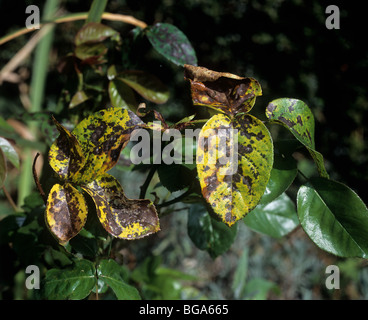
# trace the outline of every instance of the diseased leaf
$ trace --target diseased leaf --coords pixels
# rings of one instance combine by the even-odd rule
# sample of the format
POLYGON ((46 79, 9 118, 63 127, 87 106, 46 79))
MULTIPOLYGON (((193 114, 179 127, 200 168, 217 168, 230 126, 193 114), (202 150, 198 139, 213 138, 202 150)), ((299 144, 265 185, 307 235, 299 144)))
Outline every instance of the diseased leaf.
POLYGON ((167 87, 155 76, 146 72, 138 70, 130 71, 125 71, 117 75, 115 79, 121 80, 143 97, 148 100, 154 103, 158 104, 162 104, 166 102, 169 98, 169 91, 167 87))
POLYGON ((86 298, 91 292, 96 285, 95 268, 92 262, 87 260, 77 260, 72 267, 60 269, 52 269, 48 270, 43 281, 41 291, 42 289, 42 295, 44 299, 53 300, 78 300, 86 298))
POLYGON ((109 85, 108 90, 111 103, 113 107, 123 108, 132 110, 134 113, 137 109, 137 104, 134 93, 131 88, 122 81, 118 79, 109 82, 109 85))
POLYGON ((287 98, 280 98, 269 103, 266 109, 266 117, 272 122, 280 123, 285 127, 307 148, 315 162, 320 176, 328 178, 328 174, 324 166, 323 157, 320 153, 315 150, 315 141, 314 136, 315 126, 314 117, 308 106, 302 100, 287 98))
POLYGON ((118 32, 115 30, 105 25, 99 23, 91 22, 86 24, 78 31, 78 32, 75 37, 74 44, 77 46, 88 43, 94 43, 101 42, 107 38, 111 37, 118 36, 118 32))
POLYGON ((243 114, 232 120, 227 115, 217 114, 210 119, 203 127, 199 135, 197 151, 197 170, 203 196, 208 202, 221 220, 230 226, 243 217, 256 206, 264 193, 269 179, 273 161, 273 146, 270 133, 260 120, 248 114, 243 114))
POLYGON ((252 108, 255 102, 256 97, 262 95, 262 90, 258 81, 252 78, 245 78, 233 74, 213 71, 203 67, 198 67, 186 64, 184 67, 185 69, 185 78, 190 81, 193 104, 206 106, 230 115, 234 115, 238 113, 249 112, 252 108))
POLYGON ((83 154, 88 155, 86 162, 82 170, 76 175, 72 177, 73 182, 86 184, 97 178, 113 167, 117 163, 121 151, 129 141, 131 134, 138 124, 144 123, 130 110, 119 108, 111 108, 99 111, 93 114, 79 123, 72 132, 78 140, 82 148, 83 154))
POLYGON ((66 183, 65 185, 55 184, 52 188, 48 196, 46 207, 46 221, 49 228, 53 234, 58 240, 60 244, 64 245, 72 238, 78 234, 85 224, 87 217, 87 206, 84 198, 82 194, 70 184, 66 183))
POLYGON ((64 181, 69 177, 73 177, 77 172, 81 170, 85 163, 86 159, 84 155, 81 147, 76 137, 71 133, 63 126, 53 117, 52 118, 60 134, 56 140, 51 146, 49 152, 49 161, 50 165, 55 172, 59 174, 59 175, 64 181))
POLYGON ((111 287, 114 292, 119 300, 140 300, 140 296, 136 288, 133 287, 126 283, 126 279, 125 273, 123 267, 118 265, 114 260, 111 259, 107 260, 102 260, 99 265, 97 269, 97 273, 98 279, 104 282, 111 287))
POLYGON ((18 154, 14 148, 6 138, 0 137, 0 148, 2 151, 7 160, 9 160, 12 164, 12 165, 18 169, 19 169, 19 163, 20 163, 18 154))
POLYGON ((364 203, 355 192, 345 185, 341 183, 323 178, 313 178, 299 189, 297 197, 297 209, 300 222, 304 230, 315 244, 322 249, 333 254, 343 257, 355 257, 368 258, 368 209, 364 203))
POLYGON ((185 64, 197 65, 197 60, 195 52, 193 48, 185 34, 173 25, 166 23, 156 23, 156 24, 148 28, 146 35, 154 49, 161 54, 166 58, 177 65, 183 66, 185 64))
POLYGON ((160 229, 158 217, 156 210, 152 202, 146 199, 134 200, 129 199, 125 196, 122 188, 118 181, 112 175, 105 174, 82 188, 91 196, 95 203, 99 219, 106 231, 116 237, 129 240, 138 239, 159 231, 160 229))

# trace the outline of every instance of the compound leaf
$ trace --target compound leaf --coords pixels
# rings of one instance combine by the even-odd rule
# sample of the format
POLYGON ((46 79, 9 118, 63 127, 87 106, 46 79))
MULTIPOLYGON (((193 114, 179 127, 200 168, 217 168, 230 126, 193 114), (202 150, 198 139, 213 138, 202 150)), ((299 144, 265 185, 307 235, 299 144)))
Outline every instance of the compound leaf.
POLYGON ((255 102, 256 97, 262 95, 262 90, 258 81, 252 78, 245 78, 233 74, 213 71, 206 68, 189 65, 185 65, 185 78, 190 81, 193 104, 206 106, 230 115, 234 115, 240 113, 249 112, 252 108, 255 102))
POLYGON ((313 178, 299 189, 297 197, 297 210, 300 222, 304 230, 315 244, 322 249, 333 254, 344 257, 355 257, 368 258, 368 210, 366 206, 356 193, 344 184, 331 180, 320 178, 313 178))
POLYGON ((129 199, 125 196, 122 188, 118 181, 112 175, 105 174, 82 188, 92 197, 96 206, 98 216, 103 227, 112 235, 119 238, 131 240, 141 238, 156 232, 160 230, 159 222, 157 213, 153 203, 149 200, 144 199, 134 200, 129 199))
POLYGON ((52 188, 48 196, 46 207, 46 221, 48 226, 52 233, 62 245, 66 244, 68 241, 79 233, 85 224, 87 217, 87 205, 83 196, 78 190, 68 183, 64 184, 66 185, 55 184, 52 188))
POLYGON ((176 64, 182 66, 185 64, 197 65, 197 58, 194 50, 188 39, 185 34, 176 27, 170 24, 166 23, 156 23, 156 24, 148 28, 146 35, 154 49, 161 54, 166 58, 176 64))
POLYGON ((52 269, 48 270, 43 281, 42 291, 42 295, 45 299, 52 300, 78 300, 86 298, 91 292, 96 285, 95 268, 92 262, 83 259, 83 260, 76 260, 72 267, 69 267, 65 269, 52 269))
POLYGON ((265 190, 269 179, 273 161, 273 146, 270 133, 260 120, 248 114, 243 114, 232 120, 227 115, 217 114, 210 119, 202 128, 198 138, 197 159, 197 168, 202 194, 222 221, 231 226, 238 220, 242 218, 257 205, 265 190))

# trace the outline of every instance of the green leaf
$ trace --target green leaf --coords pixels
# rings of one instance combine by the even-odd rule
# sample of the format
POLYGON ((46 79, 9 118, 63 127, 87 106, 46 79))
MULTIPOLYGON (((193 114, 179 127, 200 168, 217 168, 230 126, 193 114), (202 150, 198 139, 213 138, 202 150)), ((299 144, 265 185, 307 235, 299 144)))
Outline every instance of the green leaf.
POLYGON ((265 204, 269 203, 281 195, 285 191, 286 191, 294 180, 298 172, 296 160, 292 157, 292 153, 296 150, 296 146, 301 145, 295 140, 285 140, 283 141, 278 141, 274 143, 274 160, 273 167, 270 174, 270 178, 266 187, 266 190, 261 199, 259 204, 265 204))
POLYGON ((234 298, 238 299, 242 298, 241 294, 243 291, 245 286, 248 273, 248 263, 249 265, 248 258, 249 252, 248 248, 245 248, 242 253, 237 263, 237 266, 234 275, 233 279, 232 286, 231 286, 234 293, 234 298))
POLYGON ((71 109, 81 104, 87 100, 91 98, 87 96, 87 95, 82 89, 81 91, 77 91, 73 96, 69 104, 69 108, 71 109))
POLYGON ((60 244, 65 245, 68 241, 79 233, 85 224, 87 217, 87 205, 82 194, 70 184, 66 183, 64 186, 57 184, 53 186, 48 196, 46 207, 46 221, 49 228, 53 235, 56 237, 60 244))
POLYGON ((42 290, 42 297, 49 300, 78 300, 86 298, 90 293, 96 284, 95 269, 93 263, 87 260, 77 260, 71 268, 61 269, 52 269, 48 270, 43 281, 42 290))
POLYGON ((199 203, 191 205, 188 217, 188 234, 191 239, 198 249, 207 251, 213 259, 227 251, 234 242, 237 232, 237 227, 229 228, 224 224, 216 220, 210 216, 205 206, 199 203))
POLYGON ((233 120, 225 114, 216 114, 202 128, 198 138, 197 159, 197 170, 203 196, 211 206, 220 219, 230 227, 237 221, 242 218, 249 212, 255 208, 265 191, 269 179, 273 161, 273 146, 271 137, 268 130, 259 119, 247 114, 242 114, 233 120))
POLYGON ((256 300, 266 300, 270 291, 274 293, 279 295, 280 293, 280 288, 274 283, 268 280, 261 278, 252 278, 246 285, 244 289, 242 298, 244 299, 251 300, 249 299, 256 300))
POLYGON ((137 92, 139 94, 146 99, 154 103, 158 104, 162 104, 166 102, 169 98, 169 91, 167 87, 155 76, 151 74, 147 73, 143 71, 138 70, 136 71, 125 71, 117 75, 115 79, 122 81, 137 92))
POLYGON ((188 39, 185 34, 176 27, 170 24, 166 23, 156 23, 156 24, 148 28, 146 35, 154 49, 166 58, 175 64, 182 66, 185 64, 197 65, 197 58, 194 50, 188 39))
POLYGON ((7 169, 6 160, 3 152, 1 148, 0 149, 0 188, 2 188, 6 179, 7 173, 7 169))
POLYGON ((144 199, 134 200, 126 198, 122 188, 118 181, 112 175, 105 174, 82 188, 91 196, 95 203, 99 219, 104 228, 112 235, 119 238, 130 240, 138 239, 156 232, 160 230, 159 219, 155 208, 153 204, 150 200, 144 199))
POLYGON ((19 158, 18 154, 14 148, 9 142, 8 140, 2 137, 0 137, 0 148, 2 151, 7 160, 9 160, 18 170, 19 168, 19 158))
POLYGON ((299 189, 297 197, 297 209, 300 222, 304 230, 315 244, 322 249, 338 256, 347 257, 357 257, 368 258, 368 210, 366 206, 356 193, 344 184, 323 178, 313 178, 299 189))
POLYGON ((270 236, 276 238, 281 238, 293 230, 299 224, 298 215, 297 217, 295 206, 291 199, 284 193, 273 201, 265 205, 259 205, 243 219, 244 222, 247 226, 256 231, 270 236))
POLYGON ((249 112, 255 104, 256 97, 262 95, 262 90, 258 81, 254 78, 242 77, 230 73, 218 72, 210 70, 206 68, 188 65, 185 65, 185 79, 190 81, 192 100, 194 105, 202 105, 230 115, 234 115, 241 113, 249 112))
POLYGON ((134 112, 136 112, 137 108, 137 104, 134 93, 131 88, 122 81, 118 79, 109 82, 109 85, 108 90, 111 103, 112 107, 118 107, 122 108, 129 109, 134 112))
POLYGON ((105 25, 98 23, 94 22, 90 22, 90 23, 85 24, 78 32, 75 37, 74 44, 77 46, 84 44, 98 43, 103 41, 107 38, 112 37, 118 35, 117 31, 105 25))
POLYGON ((171 192, 179 191, 189 186, 193 183, 193 179, 195 178, 193 171, 182 165, 176 164, 169 165, 160 165, 157 170, 161 184, 171 192))
POLYGON ((272 122, 281 124, 289 130, 307 149, 309 151, 317 166, 318 171, 321 177, 329 178, 324 166, 323 157, 320 153, 315 150, 315 141, 314 136, 315 126, 314 117, 309 107, 301 100, 288 98, 280 98, 269 103, 266 109, 266 117, 272 122))
POLYGON ((76 57, 80 59, 85 63, 92 64, 90 65, 103 63, 103 59, 102 57, 106 54, 108 50, 106 46, 104 44, 100 43, 96 43, 88 44, 90 43, 86 43, 79 45, 76 47, 74 52, 76 57))
POLYGON ((99 280, 101 280, 109 286, 114 292, 119 300, 140 300, 140 296, 136 288, 131 286, 126 283, 126 271, 123 267, 118 265, 114 260, 110 259, 108 260, 102 260, 99 265, 97 269, 97 275, 99 280))

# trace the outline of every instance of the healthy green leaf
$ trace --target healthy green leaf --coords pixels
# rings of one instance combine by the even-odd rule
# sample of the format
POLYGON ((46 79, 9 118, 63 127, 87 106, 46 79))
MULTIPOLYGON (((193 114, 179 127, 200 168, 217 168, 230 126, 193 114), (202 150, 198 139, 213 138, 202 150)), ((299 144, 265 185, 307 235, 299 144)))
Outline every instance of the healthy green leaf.
POLYGON ((72 267, 64 269, 51 269, 47 271, 42 287, 42 295, 44 299, 53 300, 78 300, 86 298, 90 293, 96 284, 95 269, 93 263, 87 260, 77 260, 72 267))
POLYGON ((75 37, 74 43, 77 46, 88 43, 88 44, 101 42, 107 38, 119 35, 117 31, 105 25, 98 23, 94 22, 90 22, 90 23, 85 24, 78 32, 75 37))
POLYGON ((270 133, 260 120, 248 114, 242 114, 233 120, 225 114, 216 114, 202 128, 198 138, 197 159, 197 170, 203 196, 211 206, 220 219, 230 227, 237 221, 242 218, 256 206, 264 193, 269 179, 273 161, 273 146, 270 133))
POLYGON ((2 137, 0 137, 0 148, 2 151, 7 160, 9 160, 18 170, 19 168, 19 158, 18 154, 14 148, 9 142, 8 140, 2 137))
POLYGON ((243 219, 244 222, 247 226, 256 231, 270 236, 276 238, 281 238, 292 231, 299 224, 298 215, 297 217, 295 206, 291 199, 284 193, 273 201, 265 205, 259 205, 243 219))
POLYGON ((227 251, 234 242, 237 232, 236 226, 229 228, 224 224, 216 220, 210 216, 206 208, 203 204, 196 203, 191 206, 188 216, 188 234, 191 239, 198 249, 207 251, 213 259, 227 251))
POLYGON ((108 90, 111 103, 112 106, 122 108, 129 109, 134 112, 136 112, 137 108, 137 104, 134 93, 131 88, 122 81, 118 79, 109 82, 109 85, 108 90))
POLYGON ((73 96, 69 104, 69 108, 71 109, 81 104, 87 100, 91 98, 87 96, 87 95, 82 89, 81 91, 77 91, 73 96))
POLYGON ((99 265, 97 269, 97 275, 99 280, 101 280, 109 286, 110 286, 116 295, 119 300, 140 300, 140 296, 137 289, 127 284, 127 280, 126 271, 123 267, 118 265, 114 260, 111 259, 107 260, 102 260, 99 265))
POLYGON ((292 156, 292 154, 295 150, 297 145, 301 145, 295 140, 286 140, 274 142, 274 160, 273 167, 270 174, 270 178, 267 185, 266 190, 261 199, 259 204, 265 204, 269 203, 279 197, 283 192, 287 190, 295 178, 298 172, 296 160, 292 156))
POLYGON ((166 102, 169 98, 169 91, 167 87, 155 76, 146 72, 137 70, 138 71, 125 71, 117 75, 115 79, 122 81, 137 92, 139 94, 146 99, 154 103, 158 104, 162 104, 166 102))
POLYGON ((368 210, 366 206, 356 193, 344 184, 323 178, 313 178, 299 189, 297 197, 297 209, 300 222, 304 230, 315 244, 322 249, 333 254, 344 257, 357 257, 368 258, 368 210))
POLYGON ((194 50, 188 39, 185 34, 176 27, 170 24, 166 23, 156 23, 156 24, 148 28, 146 35, 154 49, 161 54, 167 59, 176 64, 182 66, 185 64, 197 65, 197 58, 194 50))

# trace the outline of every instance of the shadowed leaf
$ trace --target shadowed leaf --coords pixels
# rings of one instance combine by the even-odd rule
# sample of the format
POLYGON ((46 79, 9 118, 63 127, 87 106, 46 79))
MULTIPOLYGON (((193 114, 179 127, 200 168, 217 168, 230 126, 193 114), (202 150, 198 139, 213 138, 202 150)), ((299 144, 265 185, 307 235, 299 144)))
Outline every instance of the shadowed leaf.
POLYGON ((141 238, 156 232, 160 230, 159 222, 156 210, 152 202, 144 199, 136 200, 127 199, 122 188, 118 181, 111 175, 105 174, 82 188, 91 196, 95 203, 97 209, 97 213, 101 223, 107 232, 118 238, 132 240, 141 238))
POLYGON ((193 48, 185 34, 176 27, 170 24, 166 23, 156 23, 155 25, 147 29, 147 37, 155 50, 161 54, 166 58, 177 65, 181 65, 188 64, 195 65, 197 64, 197 60, 195 52, 193 48))
POLYGON ((82 194, 67 182, 63 187, 63 185, 55 184, 52 188, 48 196, 46 208, 46 221, 49 228, 53 234, 58 240, 60 244, 64 244, 79 233, 85 224, 87 216, 87 206, 84 198, 82 194))
POLYGON ((207 200, 221 220, 230 226, 243 217, 256 206, 264 193, 269 179, 273 161, 273 146, 270 133, 260 120, 250 115, 242 115, 233 120, 223 114, 216 114, 203 127, 199 135, 199 141, 197 149, 197 169, 203 196, 207 200))
POLYGON ((131 88, 122 81, 121 81, 117 79, 109 82, 109 85, 108 90, 111 103, 113 107, 116 107, 128 109, 132 110, 134 113, 137 109, 137 104, 134 93, 131 88))
POLYGON ((85 24, 78 32, 75 37, 75 38, 74 42, 76 46, 87 43, 94 43, 101 42, 107 38, 119 35, 117 31, 105 25, 99 23, 91 22, 86 24, 85 24))
POLYGON ((257 80, 250 78, 239 77, 239 76, 229 73, 216 72, 203 67, 198 67, 190 65, 185 65, 185 78, 190 81, 191 87, 192 100, 195 105, 201 105, 209 107, 230 115, 234 115, 238 113, 249 112, 252 108, 255 102, 256 97, 262 95, 261 87, 257 80))

